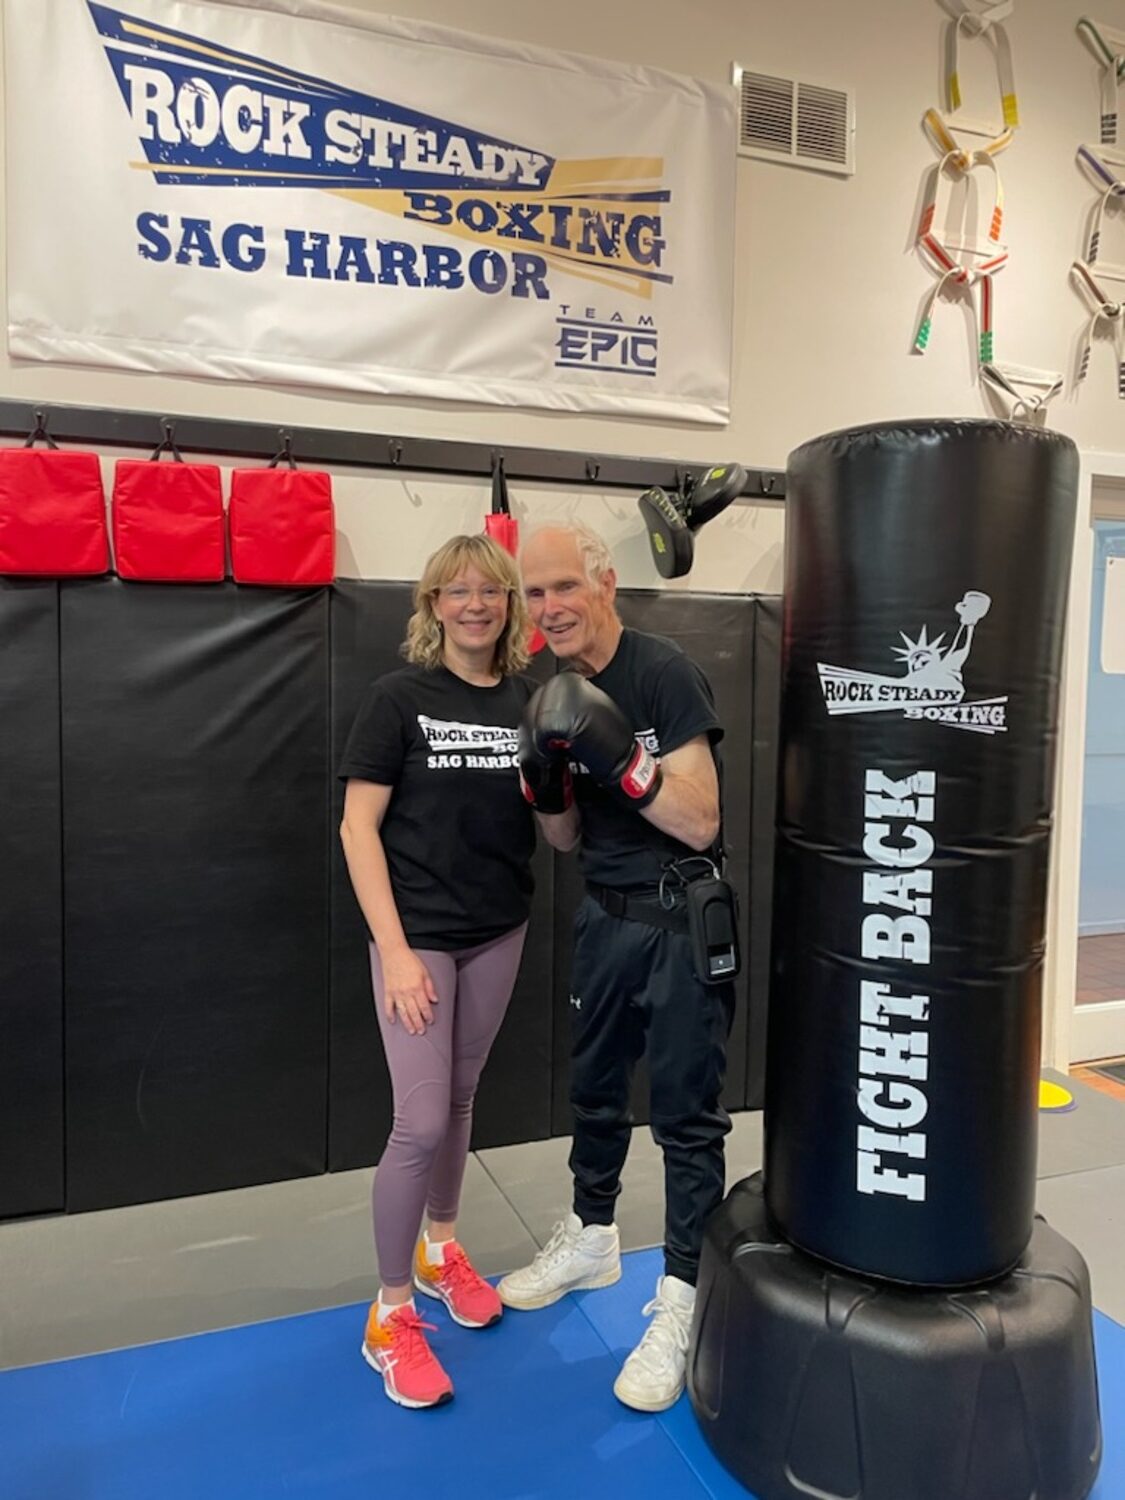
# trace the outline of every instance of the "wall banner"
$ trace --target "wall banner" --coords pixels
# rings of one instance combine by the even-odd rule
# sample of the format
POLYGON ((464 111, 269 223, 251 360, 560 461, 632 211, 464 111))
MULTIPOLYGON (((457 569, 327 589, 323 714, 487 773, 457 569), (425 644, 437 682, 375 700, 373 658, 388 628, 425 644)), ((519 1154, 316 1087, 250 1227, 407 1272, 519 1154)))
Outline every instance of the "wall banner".
POLYGON ((734 91, 719 85, 301 0, 131 0, 127 11, 88 0, 5 0, 9 350, 19 358, 414 396, 719 423, 729 418, 736 128, 734 91))

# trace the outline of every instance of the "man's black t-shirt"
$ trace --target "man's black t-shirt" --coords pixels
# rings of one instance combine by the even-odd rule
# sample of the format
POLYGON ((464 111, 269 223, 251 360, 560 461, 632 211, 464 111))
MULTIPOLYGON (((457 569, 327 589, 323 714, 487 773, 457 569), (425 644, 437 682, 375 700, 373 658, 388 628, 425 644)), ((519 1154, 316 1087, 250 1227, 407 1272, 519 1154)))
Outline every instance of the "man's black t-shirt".
POLYGON ((394 787, 381 829, 396 904, 409 945, 446 951, 486 943, 527 920, 533 883, 529 864, 534 846, 534 824, 518 781, 517 734, 521 714, 537 684, 518 674, 490 688, 469 684, 442 666, 432 670, 411 666, 379 678, 370 688, 353 724, 338 773, 341 779, 360 779, 394 787))
MULTIPOLYGON (((613 699, 634 729, 636 736, 654 754, 665 756, 702 734, 709 737, 718 772, 722 775, 717 746, 723 734, 715 709, 711 688, 702 670, 671 640, 625 628, 615 654, 604 670, 589 679, 613 699)), ((575 795, 581 815, 580 865, 586 880, 627 892, 657 886, 668 861, 698 856, 696 851, 661 831, 600 786, 580 768, 575 778, 575 795)))

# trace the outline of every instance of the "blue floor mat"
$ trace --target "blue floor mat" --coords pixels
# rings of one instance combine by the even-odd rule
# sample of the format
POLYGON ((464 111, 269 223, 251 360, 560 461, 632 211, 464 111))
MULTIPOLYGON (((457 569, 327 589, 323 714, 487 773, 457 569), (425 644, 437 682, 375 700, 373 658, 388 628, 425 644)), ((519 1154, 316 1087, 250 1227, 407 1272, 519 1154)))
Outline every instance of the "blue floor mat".
MULTIPOLYGON (((615 1371, 644 1326, 641 1314, 661 1269, 657 1251, 626 1255, 622 1282, 612 1288, 571 1298, 536 1314, 508 1314, 497 1328, 476 1333, 455 1327, 436 1303, 421 1309, 439 1327, 433 1341, 457 1385, 456 1401, 438 1410, 412 1413, 392 1406, 358 1353, 365 1308, 339 1309, 0 1374, 0 1494, 7 1500, 388 1500, 433 1493, 494 1500, 655 1500, 746 1500, 746 1492, 717 1464, 699 1433, 686 1398, 658 1418, 629 1412, 611 1394, 615 1371)), ((1096 1323, 1107 1458, 1091 1500, 1125 1500, 1125 1330, 1099 1314, 1096 1323)))

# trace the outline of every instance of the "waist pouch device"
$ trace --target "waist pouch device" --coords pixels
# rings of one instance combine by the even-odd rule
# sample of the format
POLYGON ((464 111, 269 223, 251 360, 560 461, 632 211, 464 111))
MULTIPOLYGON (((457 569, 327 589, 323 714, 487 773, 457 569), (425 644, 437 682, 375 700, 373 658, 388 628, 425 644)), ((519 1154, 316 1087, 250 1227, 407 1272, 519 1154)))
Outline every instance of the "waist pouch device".
POLYGON ((688 931, 691 944, 693 967, 698 978, 705 983, 720 983, 734 979, 740 971, 737 900, 733 885, 718 874, 691 881, 686 888, 688 931))
POLYGON ((700 981, 706 983, 726 982, 736 977, 740 970, 737 898, 733 887, 707 859, 712 875, 691 880, 681 879, 676 900, 669 906, 662 896, 630 894, 589 882, 585 885, 587 893, 611 915, 687 935, 691 946, 693 970, 700 981))

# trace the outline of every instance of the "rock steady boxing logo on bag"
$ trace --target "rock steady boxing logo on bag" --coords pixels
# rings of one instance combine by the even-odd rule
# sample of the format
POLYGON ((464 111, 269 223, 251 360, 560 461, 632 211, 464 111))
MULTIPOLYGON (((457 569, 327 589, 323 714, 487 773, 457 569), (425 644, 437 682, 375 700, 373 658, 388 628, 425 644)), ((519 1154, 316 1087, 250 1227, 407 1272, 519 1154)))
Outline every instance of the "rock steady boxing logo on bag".
MULTIPOLYGON (((162 206, 137 216, 138 254, 150 261, 255 274, 272 260, 288 277, 551 300, 553 273, 568 272, 634 298, 650 299, 654 285, 674 283, 665 265, 665 213, 672 194, 662 186, 663 158, 625 156, 569 161, 291 69, 285 63, 235 51, 216 38, 197 37, 90 2, 88 6, 146 161, 135 163, 161 187, 284 189, 315 187, 410 224, 410 238, 385 239, 297 225, 268 233, 264 225, 171 214, 162 206), (441 231, 435 242, 426 242, 426 229, 441 231)), ((575 310, 570 292, 557 323, 558 364, 654 375, 658 336, 653 319, 606 304, 575 310)))
POLYGON ((906 677, 898 678, 817 663, 822 690, 829 715, 900 711, 908 719, 926 719, 983 734, 1005 733, 1007 696, 963 702, 965 690, 961 672, 968 658, 977 624, 986 616, 991 605, 991 596, 970 590, 954 608, 960 623, 952 642, 942 650, 945 633, 930 641, 924 624, 915 640, 900 631, 904 646, 892 648, 906 666, 906 677))

